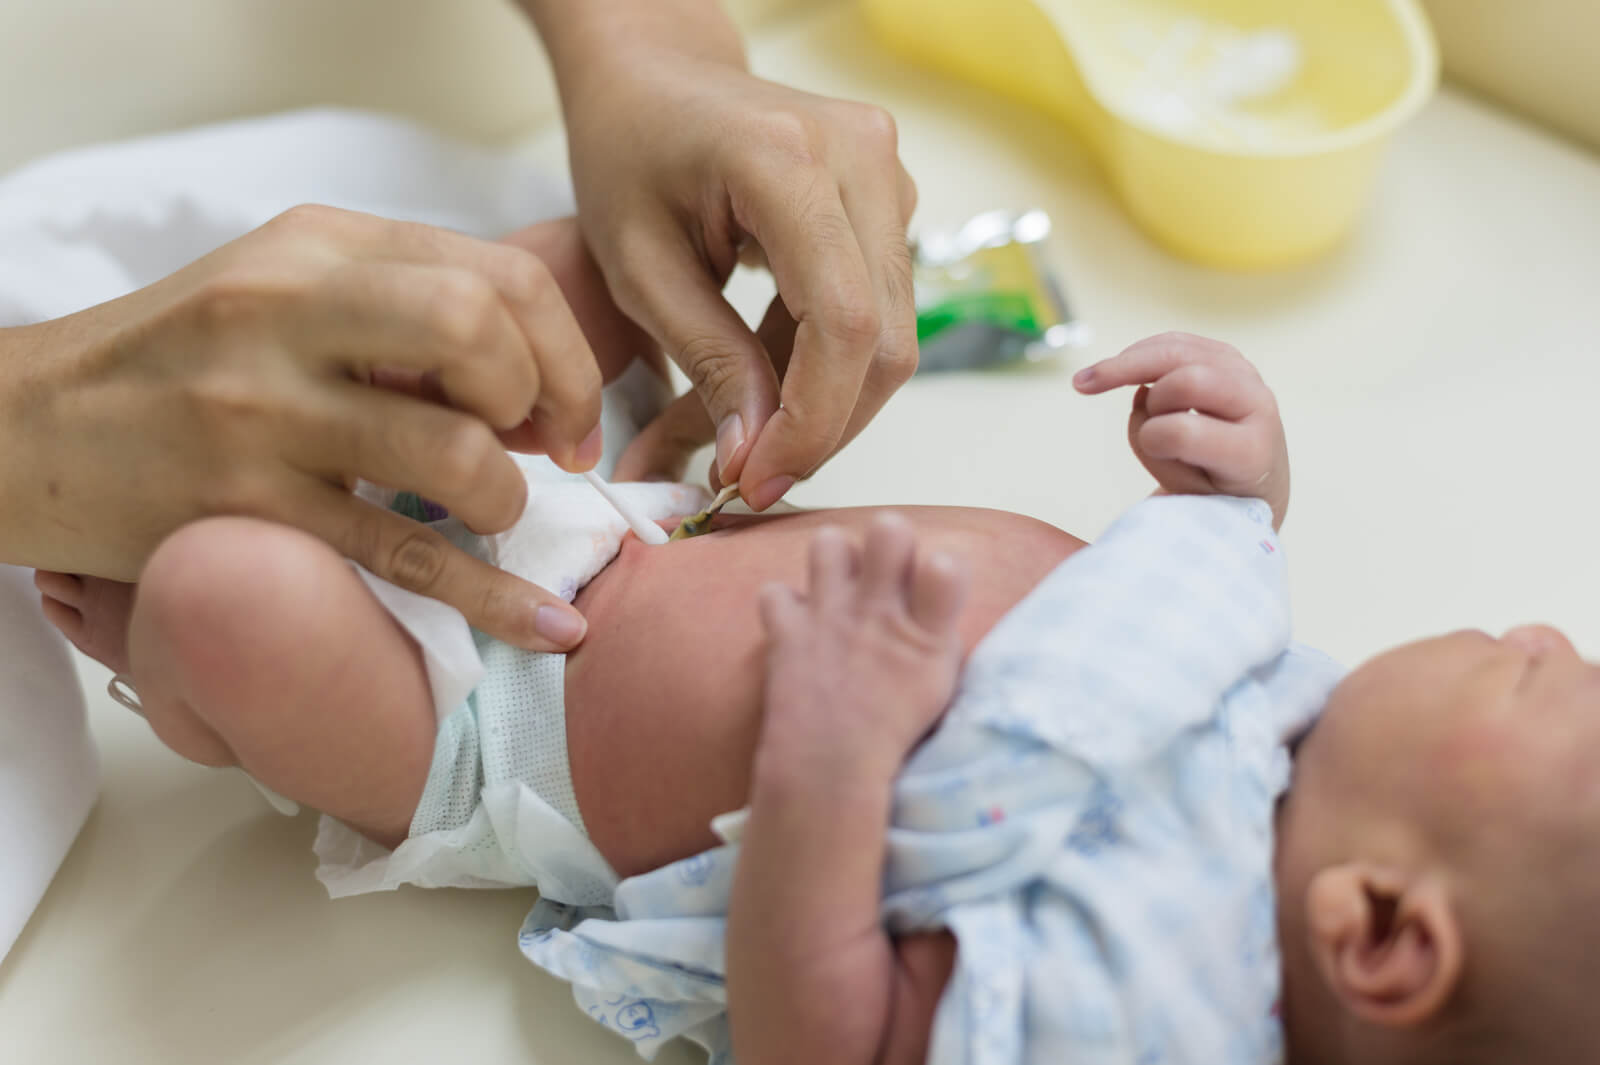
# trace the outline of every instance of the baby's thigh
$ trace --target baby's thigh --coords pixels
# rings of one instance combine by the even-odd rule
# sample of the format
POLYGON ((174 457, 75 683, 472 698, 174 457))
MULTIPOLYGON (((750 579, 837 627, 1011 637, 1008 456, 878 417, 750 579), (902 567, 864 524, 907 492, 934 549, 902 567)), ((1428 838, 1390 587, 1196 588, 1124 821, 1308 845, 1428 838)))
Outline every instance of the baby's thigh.
MULTIPOLYGON (((710 818, 745 805, 761 720, 765 646, 756 593, 769 580, 804 589, 807 550, 817 527, 836 524, 859 537, 881 507, 726 521, 723 531, 656 549, 629 539, 621 555, 581 593, 577 602, 591 624, 585 643, 567 659, 567 740, 575 792, 592 840, 620 874, 639 873, 714 845, 710 818)), ((914 524, 922 549, 947 551, 965 562, 972 574, 971 593, 959 626, 967 650, 1081 542, 1048 525, 1003 512, 950 508, 897 508, 914 524)))
POLYGON ((179 753, 213 764, 238 764, 270 789, 321 810, 386 843, 403 838, 431 765, 436 718, 421 652, 346 561, 320 540, 288 527, 252 519, 217 518, 191 524, 170 537, 154 553, 142 577, 129 632, 134 679, 152 726, 179 753), (208 737, 230 756, 217 759, 215 749, 187 749, 208 737))

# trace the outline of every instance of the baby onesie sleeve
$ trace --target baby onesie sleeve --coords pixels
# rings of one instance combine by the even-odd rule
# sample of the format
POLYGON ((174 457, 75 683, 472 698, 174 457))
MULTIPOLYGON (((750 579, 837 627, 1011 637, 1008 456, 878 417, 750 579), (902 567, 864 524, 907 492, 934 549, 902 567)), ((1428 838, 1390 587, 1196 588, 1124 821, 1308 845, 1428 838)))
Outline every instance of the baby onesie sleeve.
POLYGON ((988 727, 1042 743, 1092 764, 1128 764, 1161 749, 1179 732, 1207 721, 1227 691, 1280 655, 1289 644, 1290 620, 1284 557, 1265 501, 1218 496, 1155 496, 1135 506, 1111 526, 1096 543, 1070 557, 992 630, 970 658, 952 715, 968 716, 988 727))

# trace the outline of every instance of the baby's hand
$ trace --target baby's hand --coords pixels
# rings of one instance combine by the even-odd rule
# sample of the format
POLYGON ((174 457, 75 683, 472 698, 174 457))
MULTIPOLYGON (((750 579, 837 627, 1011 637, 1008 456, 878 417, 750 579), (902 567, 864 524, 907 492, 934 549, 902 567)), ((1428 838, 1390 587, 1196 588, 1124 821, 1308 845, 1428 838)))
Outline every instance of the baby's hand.
POLYGON ((1167 494, 1221 494, 1261 498, 1272 506, 1275 528, 1280 527, 1288 505, 1290 480, 1286 440, 1274 396, 1255 369, 1233 346, 1184 333, 1168 333, 1137 342, 1116 356, 1078 372, 1073 383, 1084 394, 1099 394, 1126 385, 1138 385, 1127 430, 1133 451, 1167 494))
POLYGON ((952 556, 918 550, 912 528, 902 517, 887 513, 873 521, 863 549, 834 527, 817 532, 809 550, 810 586, 804 596, 779 583, 762 589, 761 613, 768 639, 765 717, 758 762, 818 772, 843 768, 856 775, 891 777, 912 747, 943 713, 953 693, 962 650, 956 626, 967 590, 967 573, 952 556))

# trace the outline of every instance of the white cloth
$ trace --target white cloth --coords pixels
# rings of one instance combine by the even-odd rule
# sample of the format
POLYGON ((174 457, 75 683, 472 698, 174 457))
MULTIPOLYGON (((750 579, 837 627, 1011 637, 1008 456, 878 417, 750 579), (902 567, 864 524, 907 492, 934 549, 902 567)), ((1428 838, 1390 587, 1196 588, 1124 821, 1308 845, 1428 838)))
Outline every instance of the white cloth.
POLYGON ((66 643, 44 618, 29 570, 0 565, 0 960, 8 953, 62 862, 96 798, 99 766, 86 726, 85 705, 66 643))
MULTIPOLYGON (((1269 1065, 1281 1060, 1272 868, 1272 811, 1291 767, 1284 741, 1314 718, 1342 671, 1322 655, 1290 643, 1285 567, 1268 506, 1258 500, 1181 496, 1153 498, 1135 507, 1092 546, 1073 555, 998 624, 970 657, 945 722, 910 759, 897 783, 884 880, 883 919, 893 932, 947 927, 959 941, 957 960, 934 1021, 929 1061, 935 1065, 1269 1065)), ((731 1063, 723 985, 725 918, 739 845, 728 844, 619 884, 612 916, 540 903, 525 924, 520 945, 534 963, 572 982, 579 1006, 651 1057, 667 1039, 684 1034, 710 1049, 713 1065, 731 1063)))
POLYGON ((154 282, 299 203, 317 203, 447 227, 481 237, 498 236, 535 221, 572 212, 571 191, 515 155, 445 138, 398 119, 343 110, 311 110, 70 151, 24 166, 0 179, 0 327, 50 319, 114 298, 154 282))
POLYGON ((442 721, 464 701, 482 678, 483 667, 469 629, 461 613, 449 605, 399 587, 374 575, 359 564, 351 563, 352 567, 387 612, 391 614, 422 651, 436 717, 442 721))

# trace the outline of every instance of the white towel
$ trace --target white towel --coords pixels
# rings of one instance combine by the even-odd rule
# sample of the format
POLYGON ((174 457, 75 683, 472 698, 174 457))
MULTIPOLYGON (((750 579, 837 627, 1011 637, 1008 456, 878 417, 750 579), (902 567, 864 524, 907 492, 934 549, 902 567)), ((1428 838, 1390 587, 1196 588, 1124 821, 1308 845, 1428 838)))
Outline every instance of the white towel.
POLYGON ((451 140, 401 120, 353 111, 311 110, 70 151, 25 166, 0 179, 0 327, 59 317, 148 285, 297 204, 318 203, 445 227, 482 237, 497 236, 539 220, 572 212, 571 190, 515 154, 451 140))
POLYGON ((66 643, 41 614, 29 570, 0 565, 0 959, 10 950, 68 851, 94 801, 97 790, 97 761, 87 730, 85 705, 66 643))

